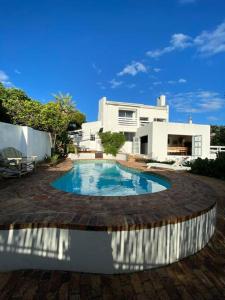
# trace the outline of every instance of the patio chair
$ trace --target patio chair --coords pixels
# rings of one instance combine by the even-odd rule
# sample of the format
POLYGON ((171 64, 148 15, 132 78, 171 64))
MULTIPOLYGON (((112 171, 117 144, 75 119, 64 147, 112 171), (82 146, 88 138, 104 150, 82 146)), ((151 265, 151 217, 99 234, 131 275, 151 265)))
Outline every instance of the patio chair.
POLYGON ((184 165, 184 163, 188 161, 189 158, 187 157, 183 157, 176 159, 174 163, 172 164, 155 163, 147 163, 147 169, 154 168, 164 168, 174 170, 178 170, 176 171, 183 170, 190 170, 191 168, 184 165))
POLYGON ((7 178, 22 177, 20 176, 24 175, 28 173, 28 170, 26 169, 22 166, 18 166, 17 162, 14 160, 6 160, 0 155, 0 177, 7 178))
POLYGON ((5 162, 7 165, 7 161, 10 165, 16 166, 22 171, 28 171, 26 172, 35 171, 36 167, 36 157, 38 156, 24 157, 23 155, 20 151, 12 147, 8 147, 3 149, 0 152, 1 158, 6 161, 5 162))

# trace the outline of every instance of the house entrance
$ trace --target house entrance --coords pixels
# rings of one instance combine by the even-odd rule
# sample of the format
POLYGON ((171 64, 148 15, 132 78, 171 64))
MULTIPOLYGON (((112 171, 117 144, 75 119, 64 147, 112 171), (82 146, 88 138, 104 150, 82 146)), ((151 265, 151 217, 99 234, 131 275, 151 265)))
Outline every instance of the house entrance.
POLYGON ((146 135, 147 136, 142 136, 140 139, 140 153, 143 154, 148 154, 148 136, 146 135))

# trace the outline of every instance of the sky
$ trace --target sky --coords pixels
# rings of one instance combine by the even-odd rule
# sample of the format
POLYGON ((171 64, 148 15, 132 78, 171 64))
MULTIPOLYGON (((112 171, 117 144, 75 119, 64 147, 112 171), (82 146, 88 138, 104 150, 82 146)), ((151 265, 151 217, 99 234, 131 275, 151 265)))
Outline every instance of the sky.
POLYGON ((111 100, 155 105, 157 97, 161 94, 167 95, 167 102, 170 106, 170 121, 181 122, 186 122, 191 114, 194 123, 225 125, 225 0, 80 0, 0 0, 0 81, 7 86, 14 86, 25 90, 31 97, 44 103, 53 99, 52 95, 60 91, 64 93, 68 92, 72 95, 78 109, 85 113, 88 121, 97 120, 98 100, 104 96, 111 100))

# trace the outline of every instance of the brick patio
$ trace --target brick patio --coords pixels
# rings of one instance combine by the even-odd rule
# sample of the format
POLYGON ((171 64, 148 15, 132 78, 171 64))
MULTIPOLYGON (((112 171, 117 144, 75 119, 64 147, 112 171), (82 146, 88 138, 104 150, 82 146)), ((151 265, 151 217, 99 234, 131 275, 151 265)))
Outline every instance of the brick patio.
MULTIPOLYGON (((130 205, 127 197, 119 198, 122 208, 113 198, 100 216, 99 202, 93 206, 91 197, 75 196, 76 200, 72 203, 71 199, 74 195, 61 192, 49 187, 49 182, 70 168, 70 161, 57 168, 41 169, 34 175, 22 179, 0 182, 0 193, 1 229, 12 227, 21 228, 34 225, 39 226, 47 225, 52 226, 59 224, 70 228, 71 224, 91 229, 106 228, 116 229, 113 225, 118 224, 119 228, 124 228, 124 218, 116 218, 121 207, 130 229, 136 224, 149 227, 156 223, 166 219, 172 221, 179 221, 205 210, 214 204, 216 199, 218 204, 217 225, 216 233, 207 246, 198 253, 179 262, 163 268, 125 275, 94 275, 68 272, 31 270, 0 273, 0 299, 154 299, 225 299, 225 187, 224 181, 168 171, 156 171, 170 178, 173 185, 173 189, 161 193, 166 195, 162 204, 156 201, 161 198, 156 194, 140 197, 138 205, 130 205), (145 205, 152 205, 146 209, 151 209, 155 212, 161 206, 162 214, 156 217, 152 213, 150 221, 145 218, 146 212, 145 205), (199 189, 199 205, 193 195, 199 189), (77 218, 78 213, 74 215, 71 210, 75 210, 84 217, 77 218), (109 217, 112 213, 112 209, 117 209, 113 219, 109 217), (97 218, 92 218, 96 212, 101 221, 97 218), (174 214, 174 207, 180 208, 174 214), (187 202, 177 203, 177 199, 187 202), (91 206, 91 210, 87 210, 86 205, 91 206), (62 197, 64 202, 56 201, 62 197), (130 218, 136 214, 138 218, 130 218), (188 198, 192 204, 188 205, 188 198), (187 197, 181 197, 185 193, 187 197)), ((102 197, 100 202, 105 204, 107 198, 102 197)))

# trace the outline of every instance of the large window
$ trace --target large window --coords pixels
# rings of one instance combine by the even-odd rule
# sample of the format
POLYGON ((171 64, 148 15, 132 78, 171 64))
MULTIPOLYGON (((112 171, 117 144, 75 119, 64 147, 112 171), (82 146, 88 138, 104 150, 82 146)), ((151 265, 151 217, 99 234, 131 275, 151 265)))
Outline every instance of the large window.
POLYGON ((134 112, 135 111, 123 110, 119 110, 119 117, 129 118, 133 118, 134 112))
POLYGON ((128 141, 133 142, 133 139, 135 135, 135 132, 124 132, 125 140, 128 141))

